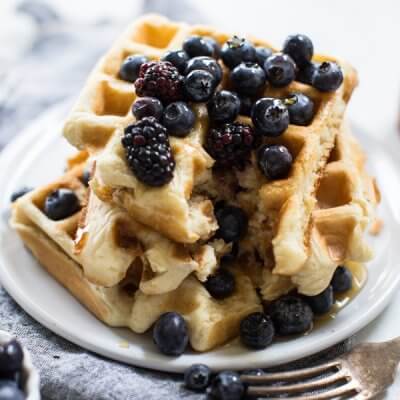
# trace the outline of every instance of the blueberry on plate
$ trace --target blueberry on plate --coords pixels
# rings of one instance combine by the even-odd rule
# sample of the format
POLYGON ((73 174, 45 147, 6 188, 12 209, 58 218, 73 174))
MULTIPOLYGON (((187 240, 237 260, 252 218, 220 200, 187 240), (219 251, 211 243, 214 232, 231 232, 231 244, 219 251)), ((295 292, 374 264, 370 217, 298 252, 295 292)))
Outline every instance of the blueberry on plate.
POLYGON ((268 80, 271 85, 275 87, 283 87, 288 85, 295 79, 296 75, 296 66, 293 60, 286 54, 279 53, 275 53, 266 60, 264 64, 264 69, 268 80))
POLYGON ((282 52, 289 55, 294 61, 299 68, 305 65, 311 61, 314 51, 313 44, 311 40, 308 36, 301 34, 296 34, 288 36, 284 43, 282 52))
POLYGON ((308 125, 312 120, 314 116, 314 104, 313 100, 309 97, 301 93, 292 93, 284 100, 284 104, 288 107, 290 122, 292 124, 304 126, 308 125))
POLYGON ((209 118, 213 121, 219 123, 233 122, 235 120, 239 113, 241 105, 240 100, 237 94, 233 92, 226 90, 222 90, 217 92, 216 92, 212 98, 207 105, 209 118))
POLYGON ((248 226, 248 220, 247 216, 243 210, 237 207, 231 206, 226 206, 216 210, 215 213, 219 228, 217 231, 216 236, 223 239, 227 243, 238 241, 242 237, 246 234, 248 226))
POLYGON ((288 110, 284 103, 280 99, 268 98, 262 98, 257 100, 252 109, 251 118, 256 130, 265 136, 275 137, 279 136, 288 128, 290 119, 288 110))
POLYGON ((184 86, 185 94, 188 100, 195 102, 205 102, 209 100, 212 96, 216 88, 217 83, 214 77, 210 72, 203 70, 194 70, 187 75, 184 80, 184 86))
POLYGON ((25 400, 25 396, 23 392, 16 386, 14 382, 10 381, 1 381, 0 379, 0 400, 25 400))
POLYGON ((159 120, 163 113, 163 106, 160 100, 156 98, 152 97, 141 97, 134 102, 132 106, 132 112, 136 119, 139 120, 145 117, 153 117, 159 120))
POLYGON ((315 315, 319 315, 324 314, 330 311, 334 303, 334 297, 333 290, 330 284, 324 291, 317 295, 313 296, 309 296, 305 297, 306 301, 310 306, 315 315))
POLYGON ((198 56, 200 57, 195 57, 189 60, 186 66, 184 73, 186 75, 195 70, 204 70, 211 73, 214 76, 216 84, 218 84, 221 82, 223 73, 222 74, 222 69, 218 62, 214 59, 210 57, 202 56, 198 56))
POLYGON ((240 328, 240 334, 241 342, 246 346, 253 349, 263 349, 272 343, 275 334, 275 330, 272 321, 270 317, 260 312, 256 312, 247 316, 241 321, 240 328))
POLYGON ((256 51, 254 47, 250 42, 243 38, 239 38, 238 36, 234 36, 226 42, 222 47, 221 52, 221 57, 224 63, 228 68, 232 69, 238 65, 243 62, 255 62, 256 58, 256 51))
POLYGON ((277 334, 282 335, 299 334, 307 332, 311 329, 314 315, 312 310, 305 300, 298 296, 288 295, 281 298, 271 303, 268 310, 275 327, 277 334))
POLYGON ((318 66, 314 63, 311 62, 306 64, 299 68, 296 76, 296 80, 300 82, 309 85, 313 84, 312 83, 312 79, 315 71, 318 66))
POLYGON ((256 61, 261 67, 263 67, 266 60, 268 58, 272 55, 272 50, 268 48, 260 46, 259 46, 255 48, 256 54, 255 53, 256 61))
POLYGON ((23 355, 23 351, 21 345, 14 339, 9 342, 1 346, 0 347, 0 375, 12 373, 22 370, 23 355))
POLYGON ((179 314, 175 312, 167 312, 161 316, 155 324, 153 330, 153 339, 160 352, 166 355, 173 356, 178 356, 184 353, 188 345, 189 340, 188 329, 187 325, 183 317, 179 314))
POLYGON ((169 62, 176 67, 181 74, 183 74, 185 70, 187 62, 188 62, 190 58, 188 54, 185 51, 181 50, 177 50, 173 51, 169 51, 160 59, 163 61, 167 61, 169 62))
POLYGON ((192 129, 195 123, 195 115, 194 113, 187 103, 181 101, 177 102, 171 103, 165 108, 162 119, 162 124, 167 128, 169 135, 180 137, 184 137, 188 135, 192 129))
POLYGON ((209 397, 214 400, 240 400, 244 397, 246 390, 245 386, 241 380, 239 374, 235 372, 231 371, 223 371, 218 374, 214 379, 208 391, 209 397))
POLYGON ((290 172, 292 165, 293 161, 293 157, 289 151, 285 146, 281 145, 264 145, 259 149, 258 154, 258 164, 261 171, 267 178, 272 180, 283 179, 287 178, 290 172))
POLYGON ((80 210, 80 204, 79 200, 77 196, 72 190, 68 189, 61 188, 56 190, 49 194, 45 200, 44 207, 44 214, 52 220, 57 221, 67 218, 71 216, 80 210))
POLYGON ((183 49, 189 56, 191 58, 199 56, 207 56, 211 57, 214 53, 214 47, 213 43, 208 39, 210 38, 206 38, 199 36, 191 36, 184 41, 183 45, 183 49))
POLYGON ((216 299, 223 299, 228 297, 234 293, 236 285, 234 275, 226 269, 221 269, 213 275, 209 276, 207 280, 204 284, 205 287, 212 297, 216 299))
POLYGON ((335 271, 331 283, 334 292, 337 293, 342 293, 347 291, 351 289, 352 287, 352 274, 350 270, 344 266, 339 266, 335 271))
POLYGON ((126 58, 123 62, 120 68, 119 73, 119 77, 123 80, 133 83, 138 77, 140 68, 143 64, 149 61, 147 57, 143 55, 131 55, 126 58))
POLYGON ((256 63, 249 62, 245 62, 238 65, 231 71, 230 77, 232 84, 235 90, 242 95, 253 96, 257 95, 264 87, 266 82, 266 75, 263 69, 256 63))
POLYGON ((341 69, 339 65, 334 62, 324 62, 315 69, 312 79, 312 86, 320 91, 325 92, 330 92, 334 91, 339 88, 343 81, 343 74, 341 69))
POLYGON ((239 246, 238 242, 233 242, 232 245, 231 250, 227 253, 222 256, 220 260, 221 267, 222 266, 224 266, 228 265, 232 263, 236 260, 239 253, 239 246))
POLYGON ((14 202, 25 195, 33 190, 32 188, 28 187, 24 187, 20 189, 19 189, 13 193, 12 194, 10 198, 10 200, 12 203, 14 202))
POLYGON ((211 372, 210 368, 206 365, 202 364, 194 364, 185 371, 184 376, 184 380, 186 388, 196 391, 203 391, 209 386, 211 379, 211 372))

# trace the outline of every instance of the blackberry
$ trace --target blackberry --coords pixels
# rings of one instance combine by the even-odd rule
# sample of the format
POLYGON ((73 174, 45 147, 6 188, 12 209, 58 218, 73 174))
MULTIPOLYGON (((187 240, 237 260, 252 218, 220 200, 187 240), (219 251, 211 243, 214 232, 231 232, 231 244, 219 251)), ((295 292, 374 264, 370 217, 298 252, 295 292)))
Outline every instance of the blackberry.
POLYGON ((142 65, 139 73, 139 77, 135 82, 136 94, 141 97, 147 96, 150 97, 155 97, 165 103, 168 103, 182 99, 182 90, 183 78, 179 73, 178 69, 168 61, 161 61, 159 62, 149 62, 142 65))
POLYGON ((249 125, 236 122, 234 123, 228 123, 216 128, 211 129, 208 135, 207 142, 207 149, 210 155, 216 160, 218 164, 226 166, 235 166, 241 168, 249 158, 252 150, 257 142, 253 128, 249 125))
POLYGON ((162 125, 153 117, 146 117, 138 122, 127 127, 122 142, 126 152, 127 161, 132 171, 139 181, 150 186, 156 187, 164 185, 171 181, 173 177, 173 171, 175 167, 175 161, 172 154, 167 133, 167 129, 162 125))

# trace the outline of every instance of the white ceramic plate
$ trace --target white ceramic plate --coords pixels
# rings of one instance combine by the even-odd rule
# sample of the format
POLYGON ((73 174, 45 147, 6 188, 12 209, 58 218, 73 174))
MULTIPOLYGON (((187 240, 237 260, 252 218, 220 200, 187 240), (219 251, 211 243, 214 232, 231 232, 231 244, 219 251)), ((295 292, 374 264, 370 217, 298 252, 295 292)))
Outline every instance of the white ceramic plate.
POLYGON ((391 298, 400 279, 398 271, 400 264, 396 252, 400 235, 400 189, 399 164, 388 149, 384 149, 379 143, 366 136, 358 136, 369 153, 370 166, 378 178, 383 197, 380 213, 385 222, 385 228, 379 237, 370 239, 377 255, 369 265, 369 278, 364 289, 335 319, 304 337, 277 343, 263 351, 250 351, 244 348, 236 341, 217 350, 204 354, 188 353, 178 358, 168 358, 161 355, 155 348, 149 335, 136 335, 126 329, 112 329, 97 320, 43 270, 24 247, 18 237, 7 225, 9 198, 14 190, 23 186, 37 186, 58 177, 63 170, 66 157, 74 151, 60 135, 60 122, 64 118, 66 109, 65 105, 53 109, 33 124, 2 153, 0 159, 0 207, 4 210, 0 223, 0 280, 10 294, 28 313, 51 330, 69 340, 87 349, 113 359, 139 366, 166 371, 181 371, 193 363, 202 362, 215 369, 243 369, 251 367, 265 367, 287 362, 319 351, 344 339, 359 330, 380 314, 391 298), (129 347, 123 346, 128 341, 129 347))

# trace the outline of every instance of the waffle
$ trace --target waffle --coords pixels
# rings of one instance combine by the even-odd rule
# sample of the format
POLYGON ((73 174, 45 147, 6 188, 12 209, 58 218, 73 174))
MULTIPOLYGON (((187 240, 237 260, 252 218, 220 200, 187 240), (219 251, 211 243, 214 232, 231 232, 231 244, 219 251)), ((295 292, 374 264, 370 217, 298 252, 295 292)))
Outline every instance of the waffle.
MULTIPOLYGON (((171 144, 177 163, 173 181, 161 188, 149 188, 137 181, 127 166, 123 149, 120 142, 123 130, 134 119, 130 112, 130 107, 135 97, 133 85, 119 80, 117 74, 122 61, 128 54, 141 53, 152 59, 157 59, 168 50, 179 48, 186 37, 195 34, 211 36, 221 43, 231 36, 206 27, 174 23, 158 16, 146 16, 134 23, 115 43, 94 69, 65 125, 64 132, 66 138, 76 147, 99 153, 93 187, 94 191, 102 200, 123 207, 136 220, 155 229, 175 241, 189 243, 206 240, 215 232, 216 224, 207 186, 214 177, 211 170, 213 161, 202 148, 208 128, 205 105, 196 105, 197 123, 190 135, 184 139, 171 138, 171 144)), ((315 61, 332 60, 340 64, 344 72, 344 84, 334 93, 321 93, 309 86, 296 82, 283 89, 267 89, 265 94, 280 98, 291 92, 299 91, 311 97, 317 105, 317 111, 311 125, 304 127, 291 125, 281 138, 265 141, 286 144, 295 157, 291 175, 286 179, 272 182, 261 176, 252 194, 258 202, 258 216, 252 220, 270 228, 275 262, 274 273, 290 276, 299 272, 308 258, 311 215, 317 201, 315 195, 317 185, 341 124, 346 105, 357 82, 356 74, 348 64, 334 58, 316 55, 315 61)), ((268 43, 254 39, 255 44, 271 47, 268 43)), ((216 196, 221 197, 222 185, 217 191, 216 196)))

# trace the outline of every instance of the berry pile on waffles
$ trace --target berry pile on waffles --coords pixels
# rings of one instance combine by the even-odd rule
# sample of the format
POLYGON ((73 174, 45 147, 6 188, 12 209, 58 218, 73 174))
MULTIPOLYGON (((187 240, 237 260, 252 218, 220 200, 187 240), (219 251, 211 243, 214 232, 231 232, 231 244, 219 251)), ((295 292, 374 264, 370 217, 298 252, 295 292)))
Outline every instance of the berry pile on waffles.
POLYGON ((158 16, 147 16, 135 22, 114 44, 93 70, 65 124, 64 136, 79 152, 67 162, 67 170, 57 181, 24 194, 13 203, 12 224, 26 245, 47 271, 103 322, 111 326, 126 327, 137 333, 151 331, 157 348, 166 355, 180 355, 190 346, 197 351, 208 351, 238 336, 246 347, 264 349, 278 336, 291 336, 309 332, 317 316, 332 312, 337 295, 350 290, 353 283, 350 263, 363 263, 371 259, 372 253, 365 240, 367 228, 374 223, 379 194, 374 182, 365 171, 365 156, 344 121, 346 107, 358 79, 353 68, 340 60, 315 54, 311 39, 301 34, 288 36, 279 52, 264 41, 228 35, 206 27, 175 23, 158 16))

